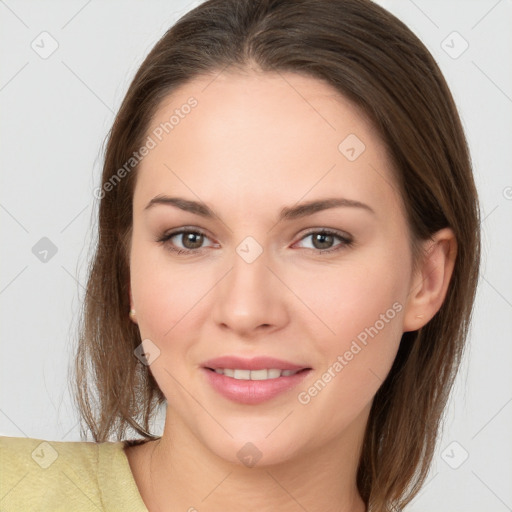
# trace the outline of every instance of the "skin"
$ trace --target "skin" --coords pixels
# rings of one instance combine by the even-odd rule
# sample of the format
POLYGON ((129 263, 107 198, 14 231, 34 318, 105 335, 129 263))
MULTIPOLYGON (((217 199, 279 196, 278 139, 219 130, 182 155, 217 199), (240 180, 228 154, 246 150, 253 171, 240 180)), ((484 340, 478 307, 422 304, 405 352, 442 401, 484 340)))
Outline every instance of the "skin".
POLYGON ((199 104, 140 162, 133 201, 133 231, 130 258, 130 298, 142 339, 149 339, 161 351, 149 368, 169 402, 162 439, 126 449, 133 475, 149 511, 178 510, 225 511, 240 503, 248 511, 365 511, 365 506, 356 488, 356 469, 372 399, 392 366, 403 332, 419 329, 429 321, 442 304, 453 268, 457 245, 452 231, 446 228, 424 243, 427 255, 415 274, 405 213, 385 147, 370 122, 351 103, 325 82, 293 73, 269 74, 250 69, 247 73, 224 72, 217 76, 202 77, 182 86, 166 99, 155 115, 149 133, 194 95, 199 104), (299 386, 259 405, 242 405, 226 399, 211 388, 199 367, 204 360, 225 355, 253 356, 268 355, 314 369, 299 386), (371 326, 396 303, 402 308, 307 405, 299 402, 298 394, 309 389, 365 329, 371 326), (339 207, 320 211, 301 219, 277 221, 281 208, 327 197, 349 198, 369 205, 374 213, 363 208, 339 207), (181 197, 207 204, 218 216, 210 220, 165 204, 144 208, 158 194, 181 197), (155 240, 172 229, 184 227, 205 231, 201 253, 181 256, 170 251, 170 245, 183 249, 196 247, 180 234, 164 244, 155 240), (349 134, 355 134, 367 148, 352 162, 337 147, 349 134), (247 236, 253 237, 264 251, 252 263, 245 261, 235 250, 247 236), (350 234, 354 245, 346 246, 336 237, 326 242, 307 232, 313 228, 328 228, 350 234), (236 454, 249 441, 263 454, 255 467, 245 467, 236 454), (320 253, 321 247, 340 250, 320 253))

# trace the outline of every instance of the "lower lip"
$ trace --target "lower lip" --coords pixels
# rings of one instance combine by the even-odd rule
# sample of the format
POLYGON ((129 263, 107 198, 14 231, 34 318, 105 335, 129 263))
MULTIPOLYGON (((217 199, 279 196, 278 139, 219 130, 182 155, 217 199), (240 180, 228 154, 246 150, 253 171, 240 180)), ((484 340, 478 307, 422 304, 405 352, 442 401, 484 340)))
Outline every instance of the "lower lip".
POLYGON ((302 371, 290 376, 282 376, 274 379, 262 380, 243 380, 235 379, 205 368, 203 368, 207 379, 214 389, 226 398, 233 401, 243 404, 253 405, 261 403, 271 399, 282 393, 290 390, 296 386, 310 373, 310 369, 302 371))

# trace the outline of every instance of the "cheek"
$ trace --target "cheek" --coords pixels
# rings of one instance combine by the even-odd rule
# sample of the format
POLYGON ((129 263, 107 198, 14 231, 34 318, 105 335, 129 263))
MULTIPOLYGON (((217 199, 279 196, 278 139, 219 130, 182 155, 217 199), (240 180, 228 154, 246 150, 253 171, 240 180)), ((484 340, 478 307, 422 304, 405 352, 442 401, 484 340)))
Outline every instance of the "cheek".
MULTIPOLYGON (((403 309, 408 290, 409 276, 407 261, 402 261, 391 251, 369 251, 364 254, 344 260, 341 264, 320 266, 310 273, 303 273, 301 279, 297 279, 296 291, 323 325, 321 331, 317 330, 316 338, 319 339, 318 333, 322 333, 320 339, 324 340, 323 352, 329 353, 333 350, 342 350, 348 342, 361 334, 360 339, 364 342, 365 332, 375 324, 378 330, 391 334, 401 333, 401 315, 399 310, 403 309), (303 276, 310 274, 306 280, 303 276)), ((316 319, 315 326, 319 327, 316 319)))
POLYGON ((398 263, 392 252, 379 251, 379 257, 363 258, 346 264, 336 272, 326 272, 317 276, 316 283, 318 293, 309 293, 309 300, 324 321, 334 333, 323 328, 324 336, 316 336, 318 350, 323 355, 315 380, 309 382, 301 390, 298 400, 313 418, 317 415, 329 417, 324 426, 326 435, 335 435, 344 424, 348 425, 372 399, 389 372, 395 358, 401 340, 404 305, 407 294, 408 273, 407 262, 398 263))
POLYGON ((138 324, 141 331, 141 336, 154 339, 163 342, 174 337, 194 320, 194 316, 198 310, 198 304, 211 287, 206 277, 197 272, 193 271, 193 265, 181 264, 173 264, 165 249, 134 244, 131 259, 131 283, 133 299, 136 305, 138 324))

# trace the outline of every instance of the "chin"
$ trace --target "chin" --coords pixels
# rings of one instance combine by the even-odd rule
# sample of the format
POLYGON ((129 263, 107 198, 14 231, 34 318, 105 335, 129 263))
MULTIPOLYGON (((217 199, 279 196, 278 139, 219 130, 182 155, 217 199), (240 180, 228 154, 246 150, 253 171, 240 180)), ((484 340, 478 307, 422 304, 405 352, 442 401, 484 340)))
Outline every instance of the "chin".
POLYGON ((260 468, 282 464, 290 461, 299 456, 301 449, 301 440, 294 437, 284 430, 282 436, 274 432, 268 435, 271 430, 256 432, 250 428, 245 435, 239 433, 231 432, 235 437, 231 438, 227 435, 213 439, 202 439, 206 448, 218 457, 230 463, 249 468, 260 468))

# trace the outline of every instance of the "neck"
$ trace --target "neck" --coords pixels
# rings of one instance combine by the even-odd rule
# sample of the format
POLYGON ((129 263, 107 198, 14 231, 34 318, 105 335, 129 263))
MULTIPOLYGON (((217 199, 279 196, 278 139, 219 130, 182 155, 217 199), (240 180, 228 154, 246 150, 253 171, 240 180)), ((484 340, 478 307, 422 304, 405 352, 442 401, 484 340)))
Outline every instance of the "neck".
POLYGON ((284 462, 272 465, 248 467, 225 460, 219 457, 202 444, 180 420, 176 413, 168 409, 164 433, 161 439, 146 443, 136 463, 131 460, 132 470, 149 512, 165 512, 178 510, 219 512, 232 509, 235 503, 248 511, 268 512, 278 510, 285 512, 304 510, 311 512, 365 512, 366 508, 358 492, 356 484, 356 473, 363 436, 368 414, 367 410, 345 430, 343 434, 320 446, 315 446, 284 462))

